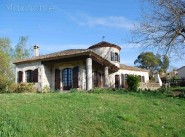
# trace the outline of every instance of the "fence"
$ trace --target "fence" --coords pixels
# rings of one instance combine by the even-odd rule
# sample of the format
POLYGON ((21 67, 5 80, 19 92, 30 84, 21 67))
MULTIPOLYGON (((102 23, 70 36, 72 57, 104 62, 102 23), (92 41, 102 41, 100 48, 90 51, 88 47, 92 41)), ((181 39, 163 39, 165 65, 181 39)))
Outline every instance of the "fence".
POLYGON ((185 85, 185 79, 162 79, 162 83, 165 84, 167 83, 171 85, 169 86, 177 86, 184 87, 185 85))

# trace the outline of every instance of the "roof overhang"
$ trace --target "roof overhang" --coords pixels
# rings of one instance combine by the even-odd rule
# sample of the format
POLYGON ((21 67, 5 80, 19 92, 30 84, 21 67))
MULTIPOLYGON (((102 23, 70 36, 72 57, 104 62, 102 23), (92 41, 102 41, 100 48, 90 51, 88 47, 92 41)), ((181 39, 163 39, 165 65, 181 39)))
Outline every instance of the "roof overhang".
POLYGON ((66 60, 69 59, 73 58, 75 59, 80 58, 84 59, 82 58, 88 58, 88 57, 92 58, 92 60, 104 66, 106 66, 110 68, 108 69, 112 72, 118 71, 119 69, 119 68, 107 60, 93 52, 92 50, 87 50, 82 52, 71 54, 65 54, 67 55, 61 54, 63 55, 59 54, 50 54, 36 57, 28 59, 18 61, 14 62, 15 65, 22 64, 30 63, 35 62, 39 62, 39 61, 43 63, 46 62, 50 62, 54 63, 54 61, 66 60))

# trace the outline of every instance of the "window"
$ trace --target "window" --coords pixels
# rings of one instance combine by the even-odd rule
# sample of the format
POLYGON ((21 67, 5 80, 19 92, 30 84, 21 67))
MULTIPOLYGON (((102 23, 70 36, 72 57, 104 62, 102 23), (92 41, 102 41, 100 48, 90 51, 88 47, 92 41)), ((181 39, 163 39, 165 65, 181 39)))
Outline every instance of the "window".
POLYGON ((119 63, 120 59, 119 54, 116 52, 111 52, 111 61, 118 61, 119 63))
POLYGON ((31 70, 27 70, 26 73, 26 81, 29 83, 33 82, 33 71, 31 70))
POLYGON ((34 69, 36 70, 27 70, 26 73, 26 82, 30 83, 34 82, 38 82, 38 69, 34 69))
POLYGON ((118 57, 119 59, 119 57, 118 53, 115 53, 115 61, 119 61, 118 57))
POLYGON ((72 69, 70 68, 65 68, 64 70, 63 68, 62 74, 63 88, 65 90, 70 90, 68 89, 72 88, 72 69))

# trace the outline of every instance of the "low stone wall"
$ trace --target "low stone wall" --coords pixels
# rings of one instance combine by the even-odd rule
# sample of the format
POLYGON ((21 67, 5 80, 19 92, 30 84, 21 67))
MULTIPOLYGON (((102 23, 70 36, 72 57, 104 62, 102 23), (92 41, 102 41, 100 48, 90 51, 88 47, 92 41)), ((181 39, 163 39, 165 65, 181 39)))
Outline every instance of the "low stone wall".
POLYGON ((148 83, 140 82, 139 89, 146 90, 144 89, 156 90, 160 88, 160 87, 159 83, 148 83))

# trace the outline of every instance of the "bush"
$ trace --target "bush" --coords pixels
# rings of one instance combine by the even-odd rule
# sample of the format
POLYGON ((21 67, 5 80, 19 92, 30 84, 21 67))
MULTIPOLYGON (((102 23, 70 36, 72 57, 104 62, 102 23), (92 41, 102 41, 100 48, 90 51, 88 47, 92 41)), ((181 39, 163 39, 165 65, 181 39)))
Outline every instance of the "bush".
POLYGON ((98 93, 96 94, 103 93, 108 93, 112 92, 112 89, 108 88, 94 88, 90 90, 89 93, 98 93))
POLYGON ((47 93, 51 92, 50 87, 46 85, 47 86, 44 86, 43 90, 42 88, 42 93, 47 93))
POLYGON ((79 90, 75 88, 71 88, 73 89, 70 89, 70 93, 77 93, 88 92, 84 90, 79 90))
POLYGON ((33 85, 34 84, 26 83, 20 83, 19 85, 18 83, 14 91, 12 92, 19 93, 33 93, 34 92, 35 94, 36 90, 33 85))
POLYGON ((139 80, 140 82, 139 77, 140 76, 132 75, 128 75, 127 78, 128 89, 132 91, 137 91, 139 86, 139 80))

